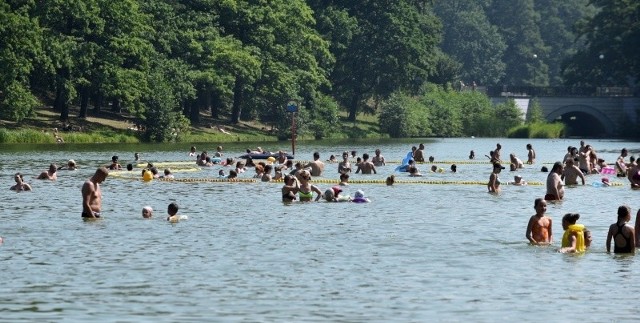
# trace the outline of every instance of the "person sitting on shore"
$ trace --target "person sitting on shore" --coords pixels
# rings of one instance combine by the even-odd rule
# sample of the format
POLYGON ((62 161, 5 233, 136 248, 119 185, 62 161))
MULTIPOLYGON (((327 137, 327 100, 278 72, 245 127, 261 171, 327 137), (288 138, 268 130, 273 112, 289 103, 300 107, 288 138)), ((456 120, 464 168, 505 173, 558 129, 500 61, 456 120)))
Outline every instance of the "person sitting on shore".
POLYGON ((14 190, 18 192, 21 191, 31 191, 32 189, 30 185, 25 182, 24 181, 23 175, 21 173, 17 173, 14 175, 14 179, 16 183, 17 184, 10 187, 10 190, 14 190))
POLYGON ((50 165, 48 170, 41 173, 36 179, 42 179, 55 180, 57 179, 57 175, 56 172, 58 168, 55 163, 50 164, 50 165))

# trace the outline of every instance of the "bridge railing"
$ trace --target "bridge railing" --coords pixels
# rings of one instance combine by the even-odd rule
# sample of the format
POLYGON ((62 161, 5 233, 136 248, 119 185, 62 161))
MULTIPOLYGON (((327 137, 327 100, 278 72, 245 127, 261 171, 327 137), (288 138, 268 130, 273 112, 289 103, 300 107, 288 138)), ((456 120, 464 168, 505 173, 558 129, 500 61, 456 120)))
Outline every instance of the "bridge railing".
POLYGON ((545 97, 555 96, 598 97, 629 97, 638 96, 638 91, 628 87, 545 87, 523 86, 487 86, 485 87, 477 87, 486 89, 486 94, 491 97, 497 97, 501 96, 510 97, 529 97, 534 96, 545 97))

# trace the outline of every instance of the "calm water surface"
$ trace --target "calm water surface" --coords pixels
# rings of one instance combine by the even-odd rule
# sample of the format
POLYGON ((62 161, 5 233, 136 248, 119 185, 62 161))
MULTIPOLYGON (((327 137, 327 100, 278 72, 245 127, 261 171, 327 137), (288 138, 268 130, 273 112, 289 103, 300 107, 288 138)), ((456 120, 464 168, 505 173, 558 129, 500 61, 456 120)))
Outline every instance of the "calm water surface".
MULTIPOLYGON (((608 225, 615 222, 617 206, 628 203, 634 214, 640 206, 639 192, 624 186, 599 188, 589 185, 601 176, 588 176, 588 185, 568 188, 565 201, 548 206, 548 213, 554 220, 554 246, 536 247, 528 245, 524 235, 528 218, 534 213, 533 200, 544 195, 544 186, 505 186, 499 195, 488 194, 484 185, 397 184, 391 188, 379 183, 353 184, 344 191, 364 190, 373 203, 281 203, 280 183, 144 182, 111 175, 103 185, 103 220, 82 222, 80 187, 99 165, 107 163, 112 155, 119 155, 122 163, 127 164, 136 150, 148 161, 186 161, 189 147, 172 145, 111 146, 0 146, 1 212, 0 235, 6 239, 0 247, 0 321, 119 321, 123 322, 218 321, 332 321, 344 322, 473 321, 634 321, 640 314, 633 296, 640 294, 640 285, 634 282, 640 271, 637 257, 607 255, 604 244, 608 225), (576 211, 595 236, 592 250, 581 256, 557 254, 562 233, 561 216, 576 211), (82 168, 77 171, 60 171, 56 182, 32 180, 52 162, 63 163, 72 157, 82 168), (189 219, 176 224, 164 222, 167 204, 175 200, 189 219), (24 173, 35 190, 18 194, 9 190, 16 171, 24 173), (144 220, 139 214, 145 204, 154 207, 154 219, 144 220)), ((526 160, 526 143, 532 143, 538 154, 538 163, 517 172, 527 180, 543 182, 546 177, 539 167, 562 158, 568 145, 578 145, 578 140, 428 139, 426 154, 441 160, 465 161, 472 148, 480 160, 500 141, 505 159, 511 151, 526 160)), ((296 158, 308 160, 316 149, 325 159, 344 150, 357 150, 359 155, 381 148, 387 160, 400 161, 418 140, 406 141, 298 143, 296 158)), ((430 174, 422 164, 423 180, 487 181, 491 170, 488 165, 459 163, 458 173, 430 174)), ((607 161, 614 161, 622 147, 628 147, 636 157, 640 152, 640 143, 602 140, 588 140, 607 161)), ((209 169, 190 171, 175 169, 177 178, 216 178, 220 165, 209 169)), ((383 180, 398 164, 379 167, 379 175, 352 174, 351 180, 383 180)), ((226 155, 239 156, 248 144, 226 145, 226 155)), ((337 164, 327 164, 325 179, 337 179, 337 164)), ((288 149, 287 143, 255 143, 271 150, 288 149)), ((508 182, 515 173, 506 171, 500 177, 508 182)), ((215 144, 197 146, 213 152, 215 144)), ((397 174, 399 179, 410 180, 405 174, 397 174)), ((319 183, 322 191, 332 185, 319 183)))

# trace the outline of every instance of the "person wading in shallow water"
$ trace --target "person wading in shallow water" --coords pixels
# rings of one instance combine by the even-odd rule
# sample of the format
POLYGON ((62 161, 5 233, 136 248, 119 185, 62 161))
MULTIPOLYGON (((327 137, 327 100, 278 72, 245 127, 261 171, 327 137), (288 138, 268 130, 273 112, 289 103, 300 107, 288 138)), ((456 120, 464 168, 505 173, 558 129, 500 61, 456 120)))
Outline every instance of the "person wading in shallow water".
POLYGON ((83 201, 82 205, 83 209, 82 214, 82 218, 100 218, 101 206, 101 192, 99 184, 103 182, 108 176, 108 170, 104 167, 102 167, 97 169, 93 176, 86 181, 85 182, 82 187, 82 193, 83 201))

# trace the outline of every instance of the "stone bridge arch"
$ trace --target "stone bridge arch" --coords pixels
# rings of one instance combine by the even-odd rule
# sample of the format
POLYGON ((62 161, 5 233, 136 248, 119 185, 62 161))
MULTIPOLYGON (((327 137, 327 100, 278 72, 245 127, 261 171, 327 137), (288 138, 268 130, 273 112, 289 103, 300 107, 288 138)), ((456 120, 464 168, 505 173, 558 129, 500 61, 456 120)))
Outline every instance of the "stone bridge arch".
POLYGON ((606 114, 599 109, 588 105, 578 104, 572 104, 559 107, 547 114, 546 119, 551 122, 556 121, 560 121, 566 124, 570 128, 569 136, 591 136, 596 137, 605 135, 609 136, 615 134, 615 122, 606 114))

